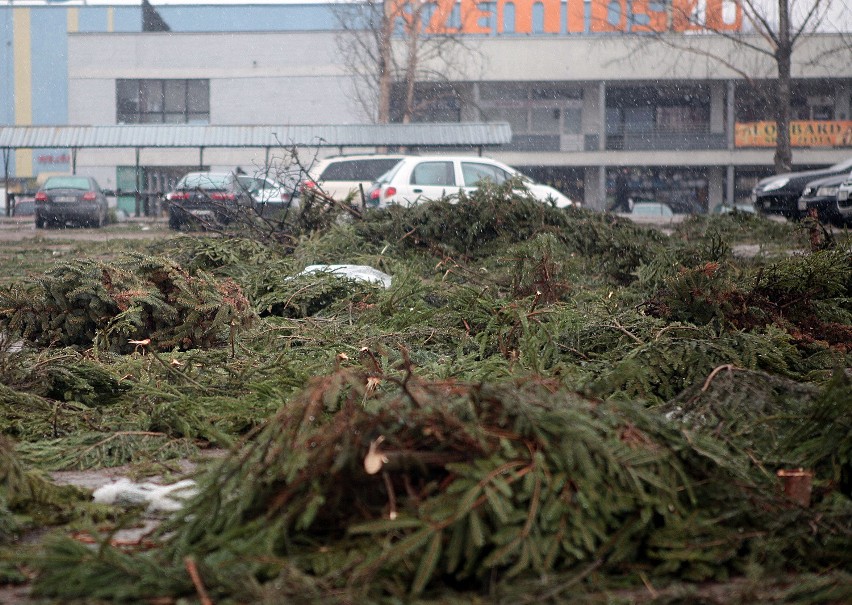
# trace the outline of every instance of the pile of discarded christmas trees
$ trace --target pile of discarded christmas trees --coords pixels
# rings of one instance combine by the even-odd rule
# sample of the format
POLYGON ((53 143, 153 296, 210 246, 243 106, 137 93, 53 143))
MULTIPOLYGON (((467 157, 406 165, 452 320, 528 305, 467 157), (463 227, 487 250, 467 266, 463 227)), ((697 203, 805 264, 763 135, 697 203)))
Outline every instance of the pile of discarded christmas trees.
POLYGON ((852 256, 842 241, 825 249, 773 254, 772 241, 788 247, 799 232, 746 214, 694 219, 669 236, 590 211, 552 209, 507 189, 483 188, 475 197, 377 213, 291 236, 287 249, 253 238, 184 237, 170 243, 168 260, 155 244, 144 256, 75 261, 0 296, 0 323, 24 348, 4 352, 3 429, 4 488, 3 538, 13 541, 28 510, 52 510, 57 528, 42 544, 10 560, 39 596, 63 601, 228 602, 540 602, 845 602, 852 598, 852 385, 848 371, 852 339, 852 256), (211 446, 228 452, 202 469, 196 494, 137 545, 113 542, 113 530, 137 521, 140 510, 91 508, 84 493, 60 492, 35 471, 171 460, 211 446), (390 287, 301 270, 309 264, 345 262, 372 266, 394 277, 390 287), (742 262, 731 252, 737 241, 764 230, 766 254, 742 262), (28 405, 38 422, 29 425, 20 407, 28 405))

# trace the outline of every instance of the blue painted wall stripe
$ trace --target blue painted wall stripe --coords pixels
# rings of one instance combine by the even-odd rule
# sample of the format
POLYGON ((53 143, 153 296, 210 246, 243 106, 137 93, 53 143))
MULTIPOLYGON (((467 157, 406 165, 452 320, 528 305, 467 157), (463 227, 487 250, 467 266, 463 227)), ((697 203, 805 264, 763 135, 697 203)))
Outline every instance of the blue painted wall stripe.
POLYGON ((31 74, 32 96, 32 121, 34 125, 67 124, 68 59, 67 32, 67 11, 50 8, 33 8, 31 15, 31 38, 32 60, 31 74))
POLYGON ((172 30, 178 32, 254 31, 295 31, 336 29, 339 25, 332 6, 326 5, 270 5, 236 6, 158 6, 157 10, 172 30))
POLYGON ((141 9, 136 7, 125 7, 115 7, 114 12, 114 31, 124 33, 141 31, 142 22, 141 9))
POLYGON ((9 125, 14 124, 14 54, 12 10, 8 8, 0 8, 0 124, 9 125))
POLYGON ((95 7, 87 6, 85 7, 80 7, 79 26, 79 32, 94 33, 107 32, 107 16, 108 8, 104 6, 95 7))

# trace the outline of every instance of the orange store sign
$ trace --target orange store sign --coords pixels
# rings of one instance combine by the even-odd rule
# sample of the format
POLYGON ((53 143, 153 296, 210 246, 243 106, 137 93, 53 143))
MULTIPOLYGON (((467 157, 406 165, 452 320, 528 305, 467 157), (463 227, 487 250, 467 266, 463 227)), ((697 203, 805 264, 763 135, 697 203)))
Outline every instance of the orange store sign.
MULTIPOLYGON (((741 3, 733 0, 670 0, 666 2, 658 0, 498 0, 490 2, 479 0, 428 0, 433 8, 428 14, 428 19, 421 26, 425 32, 433 34, 482 34, 503 33, 526 34, 536 33, 569 34, 623 32, 647 32, 738 31, 742 30, 743 16, 741 3)), ((427 0, 391 0, 385 5, 387 14, 393 18, 399 17, 412 26, 413 15, 420 11, 411 10, 427 0)))
MULTIPOLYGON (((852 147, 852 121, 848 120, 836 121, 815 121, 797 120, 790 123, 791 145, 795 147, 852 147)), ((759 122, 737 123, 735 127, 735 147, 774 147, 776 143, 776 123, 772 121, 761 121, 759 122)))

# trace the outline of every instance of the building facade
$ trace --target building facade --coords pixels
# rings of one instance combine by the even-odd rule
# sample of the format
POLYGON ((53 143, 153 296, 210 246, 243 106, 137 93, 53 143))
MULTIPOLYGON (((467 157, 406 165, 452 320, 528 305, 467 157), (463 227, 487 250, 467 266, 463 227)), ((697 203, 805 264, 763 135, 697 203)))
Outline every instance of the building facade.
MULTIPOLYGON (((706 31, 691 31, 664 10, 675 5, 691 6, 687 0, 656 2, 644 0, 563 0, 474 3, 443 0, 435 2, 422 28, 434 36, 449 28, 466 44, 449 71, 437 61, 432 69, 445 77, 416 82, 414 121, 500 121, 512 124, 513 143, 487 152, 596 209, 612 208, 629 198, 663 200, 680 209, 699 212, 744 199, 757 179, 772 173, 774 148, 773 62, 768 57, 706 31)), ((341 37, 346 35, 336 5, 318 2, 275 4, 157 4, 153 26, 146 5, 60 6, 17 2, 0 5, 0 42, 4 49, 0 78, 0 125, 173 123, 239 125, 361 123, 369 119, 356 101, 365 82, 353 74, 341 52, 341 37)), ((793 159, 797 168, 828 165, 852 156, 852 52, 841 34, 817 33, 803 39, 793 59, 793 159)), ((108 187, 125 187, 135 160, 132 152, 87 150, 77 158, 76 170, 92 174, 108 187)), ((183 171, 202 164, 192 151, 145 149, 140 157, 150 189, 162 188, 183 171)), ((18 179, 71 170, 68 150, 18 150, 8 164, 18 179)), ((213 168, 258 169, 270 160, 261 150, 206 150, 202 163, 213 168)), ((705 20, 715 20, 716 29, 741 29, 741 16, 724 0, 707 0, 705 20)))

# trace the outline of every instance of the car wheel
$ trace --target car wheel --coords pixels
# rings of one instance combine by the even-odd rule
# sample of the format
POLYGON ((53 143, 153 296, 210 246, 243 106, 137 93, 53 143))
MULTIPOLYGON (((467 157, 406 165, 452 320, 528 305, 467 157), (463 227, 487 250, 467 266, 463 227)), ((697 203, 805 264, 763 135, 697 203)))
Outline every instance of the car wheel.
POLYGON ((45 228, 45 220, 43 216, 39 214, 36 214, 34 220, 36 229, 41 229, 45 228))

